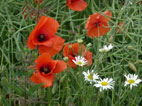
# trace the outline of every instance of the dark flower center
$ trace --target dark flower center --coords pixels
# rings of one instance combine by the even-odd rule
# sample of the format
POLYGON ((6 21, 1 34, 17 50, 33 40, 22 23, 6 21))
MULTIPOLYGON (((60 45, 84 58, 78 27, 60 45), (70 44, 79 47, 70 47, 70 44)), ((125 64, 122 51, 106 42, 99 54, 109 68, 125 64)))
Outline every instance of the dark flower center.
POLYGON ((38 35, 38 41, 41 42, 45 41, 46 39, 46 38, 45 34, 42 34, 38 35))
POLYGON ((73 54, 70 56, 74 57, 77 55, 73 54))
POLYGON ((98 27, 100 24, 100 22, 96 22, 95 25, 95 27, 98 27))
POLYGON ((51 70, 50 69, 48 66, 43 66, 40 68, 40 72, 44 72, 46 74, 50 73, 51 70))

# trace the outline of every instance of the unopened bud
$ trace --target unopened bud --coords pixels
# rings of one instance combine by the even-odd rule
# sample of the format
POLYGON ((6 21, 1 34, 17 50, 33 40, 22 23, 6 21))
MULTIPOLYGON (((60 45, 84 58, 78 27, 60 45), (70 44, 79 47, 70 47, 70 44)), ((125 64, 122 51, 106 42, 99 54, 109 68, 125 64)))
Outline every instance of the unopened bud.
POLYGON ((137 62, 138 64, 142 64, 142 60, 138 59, 137 62))
POLYGON ((108 43, 112 43, 113 41, 113 36, 111 36, 108 41, 110 42, 108 43))
POLYGON ((63 83, 65 81, 66 75, 66 74, 60 79, 60 83, 63 83))
POLYGON ((69 59, 68 57, 64 57, 63 59, 66 63, 69 59))
POLYGON ((83 40, 82 39, 78 39, 78 43, 81 44, 83 43, 83 40))
POLYGON ((72 45, 69 45, 69 48, 72 48, 72 45))
POLYGON ((89 43, 88 42, 87 47, 91 47, 92 45, 93 44, 89 43))
POLYGON ((128 50, 133 50, 134 49, 133 46, 128 46, 128 48, 127 46, 128 50))
POLYGON ((67 105, 71 103, 73 99, 71 96, 68 96, 66 99, 65 104, 67 105))
POLYGON ((12 26, 10 29, 9 27, 9 33, 11 34, 15 32, 15 30, 12 26))
POLYGON ((135 65, 133 63, 129 62, 128 65, 131 70, 135 72, 137 71, 135 65))
POLYGON ((58 86, 56 82, 53 86, 52 91, 53 94, 55 94, 58 88, 58 86))

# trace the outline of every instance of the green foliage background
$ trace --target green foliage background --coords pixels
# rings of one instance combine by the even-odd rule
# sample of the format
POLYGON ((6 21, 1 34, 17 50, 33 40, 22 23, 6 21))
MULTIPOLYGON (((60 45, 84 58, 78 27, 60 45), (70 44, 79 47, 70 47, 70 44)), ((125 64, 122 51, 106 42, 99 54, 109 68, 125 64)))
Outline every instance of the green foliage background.
MULTIPOLYGON (((142 106, 142 85, 135 87, 131 90, 127 87, 124 87, 124 80, 125 82, 124 74, 133 73, 137 74, 142 79, 142 67, 141 63, 142 57, 142 2, 139 0, 84 0, 88 3, 88 7, 82 12, 78 12, 70 10, 66 5, 66 0, 44 0, 40 7, 45 12, 41 12, 41 15, 45 15, 51 17, 55 19, 59 22, 60 26, 56 34, 60 36, 65 39, 65 44, 69 42, 72 43, 76 42, 80 38, 84 40, 83 44, 86 45, 89 43, 92 43, 90 50, 93 54, 93 64, 89 67, 77 68, 75 69, 69 68, 63 72, 57 75, 53 85, 53 87, 46 88, 42 88, 41 85, 36 85, 30 82, 29 78, 34 70, 26 68, 33 64, 38 54, 36 49, 32 51, 28 49, 26 44, 29 35, 32 30, 36 24, 36 19, 31 20, 30 18, 24 19, 22 13, 25 6, 28 6, 36 11, 37 11, 37 6, 33 0, 0 0, 0 105, 7 106, 12 106, 16 105, 23 106, 67 106, 131 106, 142 106), (111 27, 111 31, 106 35, 102 37, 96 38, 89 38, 87 35, 87 30, 85 30, 85 26, 88 16, 97 12, 101 13, 108 10, 112 12, 112 20, 108 23, 111 27), (97 88, 84 81, 84 78, 82 72, 89 70, 87 69, 94 70, 103 78, 106 77, 112 78, 111 77, 115 80, 115 85, 114 90, 110 90, 99 93, 97 88), (103 48, 103 45, 109 44, 109 38, 113 36, 113 41, 112 43, 115 47, 110 53, 104 54, 99 53, 99 48, 103 48), (124 23, 124 28, 121 28, 122 33, 120 34, 116 29, 120 21, 124 23), (132 63, 136 67, 137 71, 135 73, 128 63, 132 63)), ((54 59, 63 59, 62 51, 55 56, 54 55, 54 59)))

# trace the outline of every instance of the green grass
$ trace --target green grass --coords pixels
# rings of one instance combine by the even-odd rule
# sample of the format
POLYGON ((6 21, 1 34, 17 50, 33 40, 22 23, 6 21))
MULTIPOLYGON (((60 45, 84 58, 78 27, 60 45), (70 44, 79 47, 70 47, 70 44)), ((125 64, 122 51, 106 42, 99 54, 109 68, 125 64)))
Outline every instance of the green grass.
MULTIPOLYGON (((90 67, 86 67, 73 69, 68 66, 68 69, 61 73, 56 75, 56 77, 53 86, 48 88, 42 88, 41 85, 36 85, 32 83, 29 79, 32 74, 34 70, 26 68, 30 65, 34 64, 34 60, 36 59, 38 54, 37 50, 29 50, 26 43, 30 33, 36 24, 36 19, 31 20, 29 17, 26 19, 22 16, 22 12, 25 5, 29 5, 37 10, 37 5, 31 0, 0 0, 0 106, 14 106, 17 101, 19 106, 85 106, 142 106, 142 87, 141 83, 136 87, 134 87, 131 91, 128 87, 124 87, 124 80, 125 82, 124 74, 128 74, 130 73, 137 74, 142 79, 142 65, 136 61, 142 60, 142 4, 140 4, 139 0, 84 0, 88 3, 88 7, 82 12, 78 12, 70 10, 66 5, 66 0, 45 0, 41 5, 40 9, 46 9, 41 15, 49 16, 59 21, 60 26, 56 34, 60 36, 65 39, 65 44, 69 42, 74 43, 80 38, 84 40, 83 44, 86 45, 89 43, 92 43, 90 50, 93 54, 93 63, 90 67), (109 9, 112 13, 112 20, 108 23, 111 27, 111 31, 104 36, 97 38, 89 38, 87 35, 87 30, 85 30, 85 26, 88 16, 97 12, 101 13, 109 9), (89 69, 94 69, 102 78, 106 77, 113 78, 115 82, 114 89, 101 92, 98 91, 100 90, 84 80, 83 71, 87 71, 89 69), (112 44, 115 46, 113 50, 105 54, 99 53, 99 48, 101 48, 105 45, 109 44, 109 39, 112 35, 113 39, 112 44), (124 23, 125 28, 120 35, 116 30, 120 21, 124 23), (128 64, 129 62, 133 63, 138 71, 135 72, 130 68, 128 64), (130 1, 132 1, 132 5, 131 6, 130 1), (8 98, 8 94, 9 96, 9 101, 8 98)), ((57 59, 63 60, 63 55, 61 50, 57 55, 52 58, 57 59)))

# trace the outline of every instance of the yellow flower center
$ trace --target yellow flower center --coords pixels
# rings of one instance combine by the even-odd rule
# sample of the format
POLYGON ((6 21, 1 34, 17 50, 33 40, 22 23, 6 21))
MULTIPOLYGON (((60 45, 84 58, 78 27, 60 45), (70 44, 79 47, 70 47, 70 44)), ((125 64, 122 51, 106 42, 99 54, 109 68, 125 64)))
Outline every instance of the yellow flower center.
POLYGON ((93 77, 90 75, 86 76, 89 78, 87 79, 93 80, 93 77))
POLYGON ((108 84, 108 82, 104 81, 100 83, 102 84, 100 85, 107 86, 108 84))
POLYGON ((78 61, 77 64, 82 65, 82 62, 80 61, 78 61))
POLYGON ((135 82, 133 79, 129 79, 128 81, 131 85, 132 84, 135 82))

